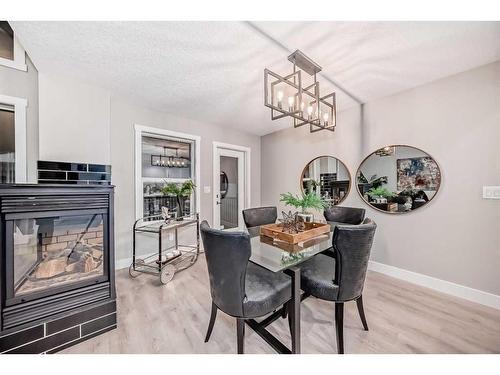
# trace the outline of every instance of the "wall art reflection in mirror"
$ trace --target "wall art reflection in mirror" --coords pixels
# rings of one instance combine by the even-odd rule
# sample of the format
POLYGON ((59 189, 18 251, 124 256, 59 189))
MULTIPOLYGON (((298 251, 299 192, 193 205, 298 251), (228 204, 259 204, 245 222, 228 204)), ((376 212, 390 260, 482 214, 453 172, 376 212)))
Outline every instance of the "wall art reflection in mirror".
POLYGON ((356 176, 358 191, 364 201, 377 210, 390 213, 404 213, 412 211, 425 205, 435 197, 440 186, 441 180, 441 173, 437 162, 427 153, 417 148, 403 145, 390 145, 377 150, 365 158, 358 169, 356 176))

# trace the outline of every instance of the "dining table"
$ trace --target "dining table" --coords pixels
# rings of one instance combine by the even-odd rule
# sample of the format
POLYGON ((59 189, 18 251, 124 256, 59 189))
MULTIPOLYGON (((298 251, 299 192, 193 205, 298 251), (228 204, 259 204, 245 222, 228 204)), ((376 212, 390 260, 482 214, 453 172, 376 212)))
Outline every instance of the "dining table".
POLYGON ((328 222, 330 226, 330 232, 324 234, 296 244, 292 244, 273 238, 261 235, 258 227, 246 229, 240 228, 236 229, 245 231, 250 234, 251 250, 250 261, 272 272, 282 272, 290 276, 292 285, 290 309, 286 310, 285 305, 260 321, 253 319, 245 319, 246 324, 280 354, 297 354, 301 353, 300 306, 301 301, 300 276, 300 264, 320 253, 329 253, 333 256, 333 252, 328 251, 332 246, 332 237, 335 226, 344 223, 328 222), (285 317, 289 313, 291 336, 291 348, 288 347, 265 328, 281 317, 285 317))

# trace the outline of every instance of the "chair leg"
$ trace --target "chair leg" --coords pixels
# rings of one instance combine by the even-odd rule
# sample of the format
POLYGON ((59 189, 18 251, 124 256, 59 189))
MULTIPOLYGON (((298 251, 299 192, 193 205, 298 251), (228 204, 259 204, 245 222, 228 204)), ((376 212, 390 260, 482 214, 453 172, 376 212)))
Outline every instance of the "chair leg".
POLYGON ((212 301, 211 315, 209 324, 205 340, 205 343, 208 342, 212 332, 216 318, 218 308, 212 301))
POLYGON ((291 300, 287 302, 285 306, 287 311, 288 311, 288 323, 291 336, 292 338, 293 336, 293 330, 291 309, 293 308, 292 302, 291 300))
POLYGON ((244 338, 245 324, 245 320, 241 318, 237 318, 237 354, 243 354, 244 352, 244 338))
POLYGON ((284 304, 281 316, 283 319, 287 318, 288 314, 288 303, 285 303, 285 306, 284 304))
POLYGON ((344 307, 344 303, 342 302, 337 302, 339 303, 335 303, 335 318, 336 338, 337 342, 338 354, 344 354, 343 330, 343 323, 344 307))
POLYGON ((356 301, 357 306, 360 317, 365 331, 369 331, 368 327, 364 311, 362 296, 360 296, 356 301))

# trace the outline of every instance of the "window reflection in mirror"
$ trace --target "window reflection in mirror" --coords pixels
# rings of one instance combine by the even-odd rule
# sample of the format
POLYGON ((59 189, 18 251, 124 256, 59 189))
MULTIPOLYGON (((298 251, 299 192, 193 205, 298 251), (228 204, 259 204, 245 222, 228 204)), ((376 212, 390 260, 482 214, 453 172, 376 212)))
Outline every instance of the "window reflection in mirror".
POLYGON ((344 163, 335 157, 327 156, 320 156, 309 162, 305 167, 301 175, 301 188, 303 193, 313 192, 319 195, 331 206, 339 204, 345 199, 349 192, 351 183, 350 173, 344 163))
POLYGON ((391 145, 377 150, 364 159, 357 172, 356 179, 358 190, 363 200, 376 209, 391 213, 403 213, 412 211, 423 206, 433 199, 439 189, 441 181, 441 175, 439 167, 434 159, 424 151, 411 146, 391 145))

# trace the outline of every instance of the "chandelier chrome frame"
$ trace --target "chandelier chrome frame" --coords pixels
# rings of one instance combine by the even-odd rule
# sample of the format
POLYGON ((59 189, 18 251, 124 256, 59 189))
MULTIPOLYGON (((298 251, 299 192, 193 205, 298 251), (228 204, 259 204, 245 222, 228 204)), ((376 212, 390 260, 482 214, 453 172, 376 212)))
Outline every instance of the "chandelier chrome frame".
POLYGON ((323 130, 327 130, 334 131, 336 126, 336 94, 333 92, 325 96, 320 97, 320 86, 316 76, 322 69, 321 67, 299 50, 298 49, 287 58, 293 65, 293 72, 285 77, 281 76, 273 72, 268 69, 264 69, 264 96, 265 106, 271 108, 271 119, 275 120, 287 117, 293 118, 293 125, 296 128, 309 124, 311 133, 323 130), (288 96, 288 105, 286 109, 283 105, 284 93, 282 90, 275 92, 278 85, 285 86, 288 90, 293 92, 288 96), (303 88, 303 81, 302 71, 313 77, 313 83, 303 88))

